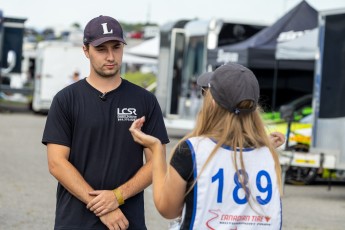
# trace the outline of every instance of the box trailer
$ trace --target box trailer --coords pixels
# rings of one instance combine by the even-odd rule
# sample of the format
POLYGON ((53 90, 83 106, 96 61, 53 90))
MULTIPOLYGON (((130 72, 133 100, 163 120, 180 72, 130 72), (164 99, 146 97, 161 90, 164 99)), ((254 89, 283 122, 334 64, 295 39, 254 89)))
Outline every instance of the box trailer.
MULTIPOLYGON (((317 57, 315 61, 315 67, 314 84, 312 98, 312 106, 313 110, 312 117, 311 142, 308 151, 301 151, 287 148, 281 152, 280 160, 283 167, 286 171, 286 179, 302 184, 312 183, 319 174, 327 172, 330 181, 336 178, 341 180, 345 179, 345 106, 344 106, 345 92, 345 9, 336 10, 320 12, 319 15, 317 57)), ((290 107, 290 115, 293 113, 290 107)), ((290 119, 288 114, 285 118, 290 119)))
POLYGON ((23 42, 25 23, 26 19, 20 18, 4 17, 0 9, 0 110, 17 110, 28 109, 32 92, 32 87, 28 86, 26 80, 21 73, 22 73, 22 66, 23 42))
POLYGON ((196 84, 196 80, 199 75, 209 70, 212 66, 207 66, 207 55, 209 51, 216 48, 221 45, 233 44, 246 39, 254 35, 266 26, 258 23, 228 21, 214 18, 209 20, 198 19, 194 20, 181 20, 174 22, 167 23, 160 28, 160 41, 158 74, 156 95, 162 109, 166 126, 170 135, 182 136, 193 129, 197 113, 201 105, 202 98, 199 90, 196 84))
POLYGON ((82 45, 74 43, 70 41, 44 41, 37 44, 35 63, 35 70, 34 89, 32 107, 33 111, 38 112, 47 112, 49 109, 53 99, 56 93, 69 84, 73 74, 77 70, 79 73, 81 78, 87 77, 89 70, 89 61, 83 52, 82 45))

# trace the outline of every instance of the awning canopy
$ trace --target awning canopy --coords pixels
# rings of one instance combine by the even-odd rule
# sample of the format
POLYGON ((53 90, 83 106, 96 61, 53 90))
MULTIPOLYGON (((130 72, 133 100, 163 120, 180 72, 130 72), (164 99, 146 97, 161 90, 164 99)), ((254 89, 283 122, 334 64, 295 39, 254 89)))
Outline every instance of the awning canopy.
POLYGON ((150 58, 158 58, 159 50, 159 44, 160 40, 159 36, 158 36, 151 39, 145 41, 131 48, 126 51, 128 54, 150 58))
POLYGON ((158 64, 158 62, 157 58, 151 58, 139 56, 130 54, 125 52, 122 59, 123 63, 132 64, 158 64))
MULTIPOLYGON (((302 35, 307 31, 316 28, 318 24, 318 12, 305 1, 303 1, 287 13, 272 25, 262 30, 255 35, 242 42, 226 46, 221 46, 213 50, 209 50, 208 55, 208 64, 214 66, 218 66, 228 62, 235 62, 251 68, 261 68, 274 69, 275 65, 275 51, 278 42, 286 41, 302 35)), ((282 64, 281 68, 309 68, 304 66, 304 62, 300 67, 298 62, 291 65, 284 63, 285 67, 282 64)))
POLYGON ((278 43, 276 49, 276 51, 275 56, 277 60, 314 60, 317 58, 318 52, 317 45, 318 39, 318 35, 319 31, 317 27, 315 29, 308 31, 302 36, 290 41, 278 43))

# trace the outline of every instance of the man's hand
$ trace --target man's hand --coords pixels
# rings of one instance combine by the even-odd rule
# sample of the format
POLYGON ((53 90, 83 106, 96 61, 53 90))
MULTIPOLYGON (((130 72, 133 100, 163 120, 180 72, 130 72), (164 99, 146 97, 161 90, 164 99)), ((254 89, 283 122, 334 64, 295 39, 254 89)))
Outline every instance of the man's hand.
POLYGON ((96 197, 87 204, 87 208, 91 211, 97 216, 101 216, 110 212, 116 209, 119 205, 113 191, 109 190, 98 190, 90 192, 89 193, 89 194, 96 197))
POLYGON ((119 230, 128 229, 129 225, 129 223, 127 219, 119 208, 117 208, 117 209, 106 214, 100 217, 100 219, 104 225, 105 224, 108 228, 110 230, 119 230))
POLYGON ((285 141, 285 135, 280 132, 273 132, 269 134, 269 138, 272 145, 276 148, 280 147, 285 141))

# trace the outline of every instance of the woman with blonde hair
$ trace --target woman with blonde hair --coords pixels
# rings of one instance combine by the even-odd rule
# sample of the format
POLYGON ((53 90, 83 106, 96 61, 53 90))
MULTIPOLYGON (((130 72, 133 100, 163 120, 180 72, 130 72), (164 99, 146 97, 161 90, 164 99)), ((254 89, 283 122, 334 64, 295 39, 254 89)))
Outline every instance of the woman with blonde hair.
POLYGON ((133 123, 130 129, 135 141, 149 148, 153 153, 153 188, 154 202, 161 215, 166 218, 172 219, 182 215, 181 229, 281 229, 282 223, 282 213, 281 200, 282 190, 281 171, 278 156, 266 132, 263 121, 260 116, 260 109, 258 105, 259 95, 259 84, 254 74, 247 68, 238 64, 230 63, 217 68, 212 74, 209 87, 206 92, 202 107, 198 115, 194 130, 180 141, 175 148, 169 165, 167 165, 162 145, 158 139, 143 133, 140 129, 145 120, 144 116, 133 123))

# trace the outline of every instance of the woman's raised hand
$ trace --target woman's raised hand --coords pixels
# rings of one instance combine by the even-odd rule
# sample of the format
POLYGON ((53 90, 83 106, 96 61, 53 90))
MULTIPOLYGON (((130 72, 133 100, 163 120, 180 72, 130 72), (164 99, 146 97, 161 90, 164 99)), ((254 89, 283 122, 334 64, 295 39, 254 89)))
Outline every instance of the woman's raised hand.
POLYGON ((150 135, 148 135, 142 132, 141 129, 145 121, 145 117, 141 117, 133 122, 129 130, 130 131, 135 142, 136 142, 152 150, 156 145, 161 145, 160 140, 150 135))

